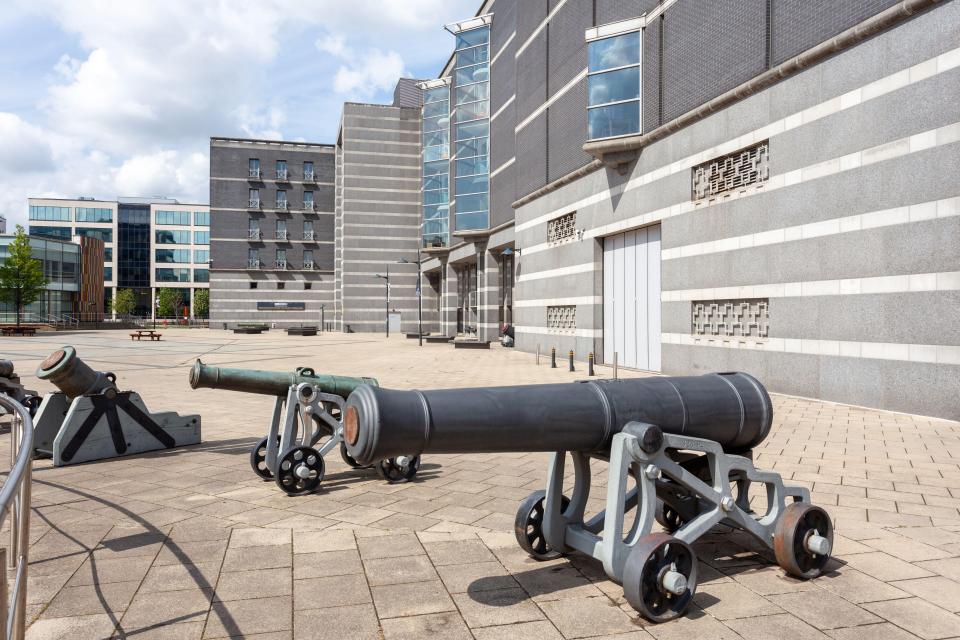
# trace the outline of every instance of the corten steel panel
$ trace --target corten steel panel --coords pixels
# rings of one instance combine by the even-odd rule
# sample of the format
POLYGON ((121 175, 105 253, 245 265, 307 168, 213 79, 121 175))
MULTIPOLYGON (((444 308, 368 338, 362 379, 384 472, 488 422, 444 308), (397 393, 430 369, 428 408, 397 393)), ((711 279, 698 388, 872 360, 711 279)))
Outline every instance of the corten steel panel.
POLYGON ((490 156, 490 171, 495 170, 505 162, 515 155, 516 140, 515 127, 516 121, 514 103, 505 107, 496 118, 491 121, 490 156))
POLYGON ((580 80, 577 84, 549 107, 548 181, 552 181, 589 163, 594 158, 583 151, 582 146, 587 137, 586 89, 587 83, 585 78, 580 80))
POLYGON ((519 43, 524 43, 527 39, 546 17, 548 13, 548 0, 519 0, 517 8, 517 38, 519 43))
POLYGON ((517 197, 523 197, 546 183, 546 155, 547 117, 546 113, 542 113, 517 133, 517 159, 515 164, 517 173, 517 197))
POLYGON ((635 18, 650 11, 659 4, 658 0, 595 0, 596 22, 597 26, 628 19, 635 18))
POLYGON ((547 30, 543 30, 532 40, 530 44, 516 60, 517 75, 516 84, 516 99, 518 119, 522 120, 529 115, 546 101, 547 75, 547 30))
POLYGON ((592 9, 591 2, 568 2, 559 9, 549 23, 548 42, 548 93, 552 95, 563 87, 587 66, 587 50, 584 33, 592 24, 592 9))
POLYGON ((898 0, 862 0, 842 2, 831 0, 772 0, 772 64, 776 65, 828 39, 895 4, 898 0))
POLYGON ((660 117, 660 39, 661 18, 657 18, 654 23, 650 25, 643 31, 642 40, 642 91, 641 96, 642 102, 643 132, 647 133, 662 124, 660 117))
POLYGON ((667 122, 752 78, 765 70, 766 45, 765 0, 684 0, 667 9, 665 16, 663 51, 663 120, 667 122))

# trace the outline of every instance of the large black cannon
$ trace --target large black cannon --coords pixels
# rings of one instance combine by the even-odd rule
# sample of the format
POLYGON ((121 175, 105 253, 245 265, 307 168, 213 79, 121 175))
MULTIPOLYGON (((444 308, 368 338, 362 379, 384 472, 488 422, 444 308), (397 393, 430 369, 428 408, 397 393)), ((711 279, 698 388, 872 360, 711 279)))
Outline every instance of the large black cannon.
POLYGON ((400 453, 490 453, 514 451, 555 452, 545 491, 535 492, 522 503, 515 520, 518 543, 533 557, 545 560, 576 549, 601 560, 609 577, 622 583, 627 600, 647 618, 660 622, 683 614, 696 590, 697 562, 691 544, 720 522, 748 532, 773 549, 780 566, 802 579, 817 576, 830 556, 833 526, 825 511, 810 504, 807 488, 785 486, 778 474, 756 470, 750 460, 751 450, 765 439, 772 425, 773 409, 768 393, 756 379, 744 373, 724 373, 693 377, 658 377, 510 387, 409 391, 390 390, 363 385, 348 397, 344 418, 346 451, 361 463, 400 453), (585 522, 584 513, 590 491, 590 458, 609 460, 607 509, 585 522), (750 483, 766 484, 766 508, 761 515, 751 510, 750 483), (575 482, 570 498, 562 495, 565 460, 569 451, 574 462, 575 482), (637 508, 629 534, 623 535, 626 513, 637 508), (652 533, 655 520, 670 533, 652 533), (636 487, 627 491, 628 479, 633 479, 636 487))
MULTIPOLYGON (((316 373, 312 368, 300 367, 292 372, 279 372, 210 366, 197 359, 188 376, 192 389, 206 388, 227 390, 275 397, 274 409, 267 435, 251 449, 250 462, 255 473, 264 480, 274 480, 282 490, 291 495, 301 495, 315 491, 322 481, 325 471, 323 456, 338 446, 343 461, 353 468, 365 467, 348 455, 342 441, 342 408, 346 397, 361 385, 377 386, 374 378, 340 376, 316 373)), ((379 475, 391 483, 411 480, 419 469, 419 457, 399 455, 372 462, 379 475)))

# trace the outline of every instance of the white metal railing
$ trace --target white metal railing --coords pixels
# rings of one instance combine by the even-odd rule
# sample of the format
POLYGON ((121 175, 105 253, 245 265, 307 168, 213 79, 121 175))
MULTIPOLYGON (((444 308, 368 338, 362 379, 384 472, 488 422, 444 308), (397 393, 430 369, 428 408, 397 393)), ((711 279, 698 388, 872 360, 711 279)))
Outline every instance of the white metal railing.
POLYGON ((303 206, 303 210, 306 211, 311 212, 315 211, 315 203, 312 201, 308 202, 305 202, 303 206))
POLYGON ((275 234, 275 238, 279 240, 284 240, 288 239, 288 234, 287 230, 276 230, 275 234))
POLYGON ((287 269, 287 262, 284 260, 278 260, 275 262, 275 266, 277 269, 281 269, 283 270, 287 269))
POLYGON ((287 181, 289 178, 288 171, 286 170, 278 170, 276 173, 276 179, 279 181, 287 181))
POLYGON ((249 200, 248 201, 248 208, 259 209, 261 206, 261 201, 258 199, 251 199, 249 200))
POLYGON ((253 269, 257 269, 261 268, 262 262, 258 259, 248 259, 248 268, 253 269))
POLYGON ((289 203, 286 201, 277 201, 276 204, 275 208, 280 211, 287 211, 289 208, 289 203))
POLYGON ((11 455, 11 469, 0 491, 0 528, 10 513, 11 517, 11 537, 9 549, 0 549, 0 618, 4 640, 23 640, 25 634, 26 618, 28 554, 30 541, 29 527, 30 523, 33 439, 35 434, 30 413, 21 405, 8 396, 0 394, 0 404, 12 417, 10 437, 11 455), (8 584, 7 565, 13 570, 13 581, 12 594, 8 584))
POLYGON ((314 172, 310 171, 304 173, 303 181, 306 182, 313 182, 315 178, 315 176, 314 172))
POLYGON ((308 231, 304 231, 303 234, 303 239, 306 241, 313 241, 315 238, 315 233, 312 229, 308 231))
POLYGON ((314 262, 312 261, 305 261, 303 265, 303 269, 306 270, 313 270, 314 268, 314 262))
POLYGON ((248 176, 248 178, 253 179, 259 179, 261 176, 261 171, 258 167, 258 169, 249 169, 248 176))
POLYGON ((248 229, 248 239, 252 239, 259 240, 262 238, 261 229, 248 229))

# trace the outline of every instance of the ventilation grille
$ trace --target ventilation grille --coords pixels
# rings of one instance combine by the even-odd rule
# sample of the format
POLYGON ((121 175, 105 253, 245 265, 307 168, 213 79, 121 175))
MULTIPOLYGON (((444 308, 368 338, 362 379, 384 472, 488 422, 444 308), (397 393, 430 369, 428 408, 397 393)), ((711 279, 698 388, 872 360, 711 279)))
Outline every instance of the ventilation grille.
POLYGON ((765 182, 769 177, 768 154, 768 140, 753 146, 714 159, 692 168, 692 197, 694 201, 712 197, 751 185, 765 182))
POLYGON ((764 338, 768 336, 769 306, 769 299, 739 299, 735 300, 723 300, 693 301, 692 306, 692 335, 764 338))
POLYGON ((574 239, 576 232, 576 212, 573 212, 549 221, 547 229, 548 233, 548 243, 559 243, 565 241, 574 239))
POLYGON ((564 305, 560 306, 547 306, 547 328, 550 333, 573 333, 576 329, 576 305, 564 305))

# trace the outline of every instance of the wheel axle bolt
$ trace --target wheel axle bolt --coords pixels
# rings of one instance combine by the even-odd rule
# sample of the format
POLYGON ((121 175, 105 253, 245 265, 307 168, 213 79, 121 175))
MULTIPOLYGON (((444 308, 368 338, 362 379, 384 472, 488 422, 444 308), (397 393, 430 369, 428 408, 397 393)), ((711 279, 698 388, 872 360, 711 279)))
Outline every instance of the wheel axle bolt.
POLYGON ((721 507, 725 512, 729 512, 733 510, 735 506, 735 502, 732 497, 728 496, 721 499, 721 507))
POLYGON ((679 572, 671 569, 665 572, 661 580, 662 588, 666 591, 675 595, 681 595, 687 591, 687 581, 685 576, 679 572))
POLYGON ((297 477, 301 479, 306 479, 310 477, 311 472, 309 468, 305 465, 300 464, 295 468, 294 473, 297 477))
POLYGON ((656 465, 650 464, 643 470, 647 478, 653 480, 658 479, 660 471, 656 465))
POLYGON ((405 468, 409 465, 411 458, 408 456, 399 456, 395 458, 395 463, 400 467, 405 468))
POLYGON ((828 538, 821 536, 815 532, 807 538, 806 545, 805 545, 808 551, 817 555, 825 556, 830 554, 831 550, 831 544, 828 538))

